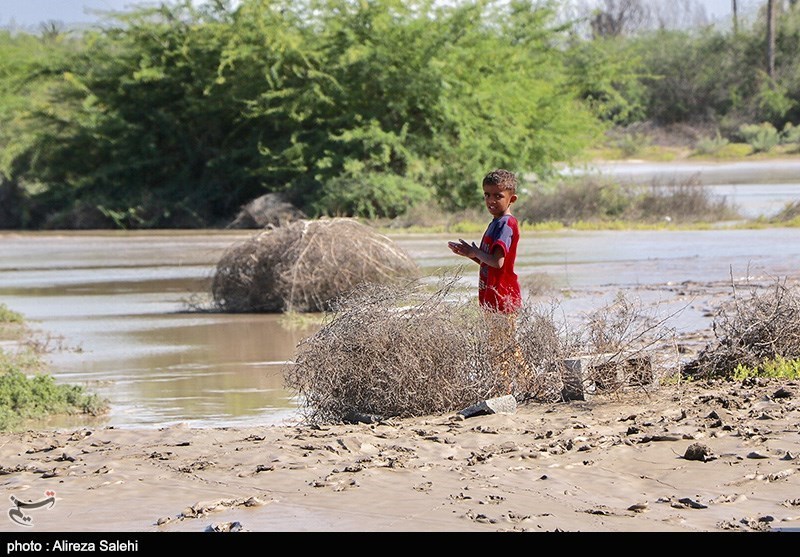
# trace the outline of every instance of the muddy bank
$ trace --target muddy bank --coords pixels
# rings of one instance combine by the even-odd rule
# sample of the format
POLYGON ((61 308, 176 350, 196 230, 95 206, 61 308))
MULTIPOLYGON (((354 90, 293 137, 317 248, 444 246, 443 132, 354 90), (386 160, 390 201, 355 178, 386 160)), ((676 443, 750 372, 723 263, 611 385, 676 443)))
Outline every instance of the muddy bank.
MULTIPOLYGON (((670 385, 650 391, 636 390, 567 403, 519 406, 514 414, 496 414, 460 419, 456 414, 369 424, 308 428, 300 426, 195 429, 177 426, 155 430, 100 428, 3 434, 0 446, 3 491, 21 500, 36 501, 52 495, 55 505, 23 511, 31 519, 26 531, 117 532, 290 531, 448 531, 697 532, 793 530, 800 526, 800 383, 780 382, 670 385)), ((7 520, 4 530, 20 528, 7 520)))

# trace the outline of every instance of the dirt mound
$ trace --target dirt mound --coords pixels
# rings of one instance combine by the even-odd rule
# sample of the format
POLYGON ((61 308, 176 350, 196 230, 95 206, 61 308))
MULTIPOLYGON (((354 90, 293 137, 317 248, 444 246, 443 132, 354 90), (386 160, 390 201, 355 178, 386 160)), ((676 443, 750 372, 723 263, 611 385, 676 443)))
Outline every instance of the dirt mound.
POLYGON ((395 245, 391 239, 352 219, 335 218, 316 220, 300 220, 287 225, 257 233, 252 238, 228 249, 218 263, 212 283, 213 300, 218 309, 229 312, 281 312, 286 311, 309 312, 325 311, 334 300, 362 284, 371 283, 384 284, 418 277, 418 267, 411 257, 395 245))

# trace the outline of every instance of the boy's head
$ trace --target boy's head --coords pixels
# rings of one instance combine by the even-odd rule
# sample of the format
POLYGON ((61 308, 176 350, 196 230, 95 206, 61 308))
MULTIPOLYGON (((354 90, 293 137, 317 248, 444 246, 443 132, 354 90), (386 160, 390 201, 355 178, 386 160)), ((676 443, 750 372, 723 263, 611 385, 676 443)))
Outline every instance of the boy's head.
POLYGON ((496 218, 510 213, 510 207, 517 200, 516 189, 517 182, 516 177, 512 172, 501 169, 497 169, 487 174, 484 178, 482 184, 484 195, 484 201, 489 212, 496 218))
POLYGON ((509 191, 512 195, 516 195, 517 179, 515 174, 507 170, 502 169, 498 169, 488 173, 483 180, 483 186, 490 185, 497 186, 502 191, 509 191))

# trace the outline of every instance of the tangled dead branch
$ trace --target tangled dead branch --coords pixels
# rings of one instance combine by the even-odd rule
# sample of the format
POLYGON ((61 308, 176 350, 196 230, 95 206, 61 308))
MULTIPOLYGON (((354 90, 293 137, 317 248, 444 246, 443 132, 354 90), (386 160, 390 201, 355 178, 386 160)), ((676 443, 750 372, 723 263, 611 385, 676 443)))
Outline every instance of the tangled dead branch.
POLYGON ((485 336, 480 333, 476 309, 461 305, 452 306, 446 299, 456 284, 452 280, 431 294, 418 282, 402 287, 372 284, 359 289, 339 301, 319 331, 299 344, 294 364, 285 371, 285 384, 300 395, 307 420, 313 423, 345 421, 351 414, 410 417, 441 412, 481 400, 494 394, 492 373, 485 358, 480 357, 487 349, 485 336))
POLYGON ((582 329, 579 343, 588 363, 587 381, 594 387, 609 391, 631 386, 651 385, 677 366, 676 332, 666 324, 674 315, 660 316, 647 311, 638 300, 633 300, 620 292, 612 302, 589 313, 582 329))
POLYGON ((313 312, 326 310, 335 299, 366 283, 392 283, 417 277, 418 267, 411 257, 393 243, 391 239, 352 219, 336 218, 335 219, 301 220, 276 228, 259 232, 248 240, 228 249, 218 263, 212 283, 212 294, 215 305, 220 311, 235 312, 313 312))
POLYGON ((790 360, 800 358, 800 293, 797 286, 789 284, 786 279, 778 279, 766 287, 755 284, 749 284, 749 293, 742 297, 736 284, 732 282, 733 297, 731 302, 722 306, 716 313, 713 323, 714 341, 699 353, 697 358, 684 367, 682 374, 697 378, 726 378, 731 376, 739 364, 756 369, 766 361, 781 357, 790 360))

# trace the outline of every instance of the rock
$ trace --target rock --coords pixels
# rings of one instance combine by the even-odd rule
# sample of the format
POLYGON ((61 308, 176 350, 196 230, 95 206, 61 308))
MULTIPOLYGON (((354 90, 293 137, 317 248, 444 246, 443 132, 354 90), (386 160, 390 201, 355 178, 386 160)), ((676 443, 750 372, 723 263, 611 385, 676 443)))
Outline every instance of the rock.
POLYGON ((257 229, 282 226, 291 222, 307 218, 303 212, 290 203, 279 193, 268 193, 257 198, 242 207, 234 220, 228 225, 228 229, 257 229))
POLYGON ((377 423, 382 421, 383 417, 373 414, 365 413, 354 411, 349 411, 343 418, 343 422, 349 424, 356 424, 361 423, 370 424, 377 423))
POLYGON ((771 396, 774 398, 790 398, 793 396, 793 392, 781 387, 771 396))
POLYGON ((710 448, 704 444, 694 443, 687 448, 683 458, 690 460, 696 460, 705 462, 709 460, 713 460, 713 454, 710 448))
POLYGON ((457 413, 466 418, 483 415, 499 413, 512 413, 516 412, 516 398, 512 395, 505 395, 505 396, 488 399, 462 410, 457 413))
POLYGON ((241 532, 246 531, 238 521, 233 522, 219 523, 207 527, 206 532, 241 532))

